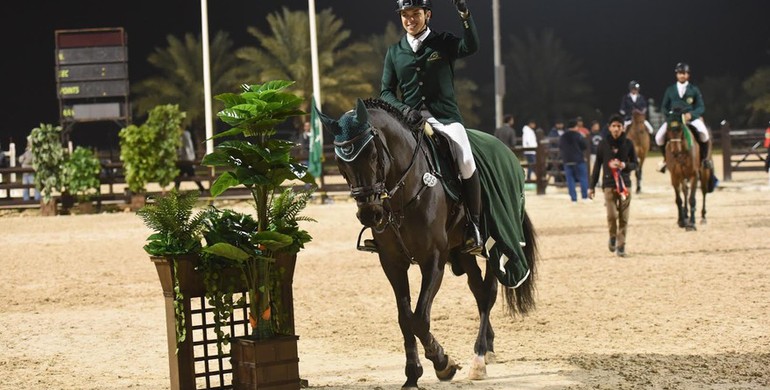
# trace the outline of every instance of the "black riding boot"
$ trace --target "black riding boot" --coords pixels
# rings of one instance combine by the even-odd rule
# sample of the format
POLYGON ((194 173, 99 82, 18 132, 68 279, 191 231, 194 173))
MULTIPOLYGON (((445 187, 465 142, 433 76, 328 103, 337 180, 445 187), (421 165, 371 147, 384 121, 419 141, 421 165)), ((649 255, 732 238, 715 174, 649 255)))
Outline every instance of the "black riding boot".
POLYGON ((710 141, 702 142, 698 138, 698 142, 700 151, 700 155, 701 167, 713 170, 713 163, 709 157, 710 153, 710 141))
POLYGON ((466 227, 462 252, 476 255, 480 255, 482 251, 482 242, 479 227, 479 220, 482 206, 481 197, 481 189, 478 171, 476 171, 470 178, 462 180, 462 193, 468 216, 468 223, 466 227))

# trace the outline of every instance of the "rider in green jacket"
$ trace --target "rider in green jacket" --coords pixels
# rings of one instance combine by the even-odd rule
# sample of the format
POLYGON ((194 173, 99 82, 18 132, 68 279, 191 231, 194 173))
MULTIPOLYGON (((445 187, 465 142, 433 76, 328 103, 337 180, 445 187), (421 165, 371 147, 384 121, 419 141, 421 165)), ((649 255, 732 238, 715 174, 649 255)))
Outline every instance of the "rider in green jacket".
POLYGON ((400 109, 411 124, 417 124, 424 118, 434 129, 445 134, 458 145, 456 159, 462 181, 462 193, 470 222, 466 231, 464 252, 476 254, 481 253, 481 238, 478 226, 481 209, 481 195, 479 179, 465 127, 455 98, 454 85, 454 63, 456 59, 471 55, 477 51, 479 42, 476 27, 464 0, 453 0, 459 14, 463 27, 463 38, 447 33, 433 32, 428 25, 432 13, 430 0, 397 0, 397 10, 406 33, 399 42, 389 47, 385 57, 380 97, 400 109), (397 98, 400 91, 401 99, 397 98))

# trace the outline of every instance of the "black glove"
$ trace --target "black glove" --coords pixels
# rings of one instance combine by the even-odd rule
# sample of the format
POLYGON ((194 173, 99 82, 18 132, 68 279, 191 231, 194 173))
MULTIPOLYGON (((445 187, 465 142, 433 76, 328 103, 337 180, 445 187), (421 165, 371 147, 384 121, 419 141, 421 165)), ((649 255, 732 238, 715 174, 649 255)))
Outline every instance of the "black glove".
POLYGON ((454 4, 458 11, 462 13, 466 13, 468 11, 467 7, 466 2, 465 0, 452 0, 454 4))
POLYGON ((423 119, 421 113, 417 110, 409 108, 407 108, 404 112, 407 122, 410 125, 415 126, 420 123, 423 119))

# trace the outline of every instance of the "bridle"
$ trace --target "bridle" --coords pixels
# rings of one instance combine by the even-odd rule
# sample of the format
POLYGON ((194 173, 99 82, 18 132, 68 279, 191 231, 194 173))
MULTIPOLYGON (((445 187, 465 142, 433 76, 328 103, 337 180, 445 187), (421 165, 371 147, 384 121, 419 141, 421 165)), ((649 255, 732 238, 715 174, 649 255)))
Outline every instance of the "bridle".
MULTIPOLYGON (((400 197, 401 208, 394 210, 391 203, 396 193, 405 185, 405 181, 415 165, 419 153, 422 148, 423 137, 421 134, 413 133, 417 140, 409 164, 394 185, 388 190, 385 174, 385 154, 392 162, 394 158, 387 145, 381 138, 381 131, 368 123, 368 128, 360 134, 349 140, 338 142, 334 141, 335 148, 344 151, 350 148, 363 138, 371 136, 374 143, 374 147, 377 151, 377 156, 375 174, 375 182, 369 185, 359 185, 346 178, 351 189, 350 194, 360 203, 368 204, 381 199, 384 215, 383 221, 380 225, 372 227, 373 231, 380 233, 384 232, 386 228, 391 227, 400 245, 403 252, 410 262, 415 263, 414 258, 404 243, 399 230, 403 216, 402 212, 420 198, 421 193, 429 186, 424 180, 421 187, 406 203, 404 196, 400 197)), ((359 234, 358 247, 361 248, 360 241, 363 233, 368 227, 364 226, 359 234)), ((357 156, 347 161, 353 161, 357 156)))
MULTIPOLYGON (((421 149, 423 137, 416 134, 417 141, 409 164, 396 183, 389 190, 386 185, 384 156, 387 155, 390 160, 393 161, 393 156, 386 144, 381 138, 381 131, 375 127, 369 124, 367 129, 360 134, 350 140, 338 142, 334 142, 334 146, 343 150, 351 147, 359 140, 370 135, 373 136, 374 146, 377 151, 377 164, 375 172, 375 182, 369 185, 357 185, 354 183, 349 183, 351 190, 351 196, 361 203, 370 203, 378 199, 385 200, 392 199, 397 192, 404 186, 406 179, 414 166, 418 154, 421 149), (382 149, 386 153, 379 153, 382 149)), ((422 188, 410 201, 410 203, 417 198, 422 190, 422 188)), ((387 208, 386 211, 391 212, 387 208)))

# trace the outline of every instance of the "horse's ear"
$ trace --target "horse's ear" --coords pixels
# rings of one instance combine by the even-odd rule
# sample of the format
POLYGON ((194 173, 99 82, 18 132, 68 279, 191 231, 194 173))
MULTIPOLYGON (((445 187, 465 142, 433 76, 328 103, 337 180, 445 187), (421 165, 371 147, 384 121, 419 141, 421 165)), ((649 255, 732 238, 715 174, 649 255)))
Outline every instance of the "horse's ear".
POLYGON ((331 118, 322 113, 314 104, 311 104, 312 110, 318 117, 321 121, 323 126, 333 134, 337 135, 341 133, 341 129, 337 120, 331 118))
POLYGON ((363 124, 368 122, 368 112, 364 103, 362 99, 358 98, 355 113, 357 122, 360 124, 363 124))

